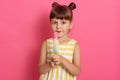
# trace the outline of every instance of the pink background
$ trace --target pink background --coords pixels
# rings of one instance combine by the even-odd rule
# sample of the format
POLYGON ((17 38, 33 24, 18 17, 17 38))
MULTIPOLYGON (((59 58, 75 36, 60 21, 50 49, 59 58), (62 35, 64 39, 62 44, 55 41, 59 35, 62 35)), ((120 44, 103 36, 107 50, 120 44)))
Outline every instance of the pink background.
POLYGON ((78 80, 120 80, 120 47, 120 1, 118 0, 0 0, 0 80, 39 80, 38 65, 40 52, 40 48, 42 41, 51 36, 51 30, 49 20, 49 14, 51 7, 52 2, 55 1, 59 2, 60 4, 64 4, 68 5, 71 1, 75 2, 77 6, 77 9, 73 11, 74 13, 73 29, 70 34, 72 37, 76 39, 80 43, 81 49, 81 68, 82 68, 80 76, 78 76, 78 80))

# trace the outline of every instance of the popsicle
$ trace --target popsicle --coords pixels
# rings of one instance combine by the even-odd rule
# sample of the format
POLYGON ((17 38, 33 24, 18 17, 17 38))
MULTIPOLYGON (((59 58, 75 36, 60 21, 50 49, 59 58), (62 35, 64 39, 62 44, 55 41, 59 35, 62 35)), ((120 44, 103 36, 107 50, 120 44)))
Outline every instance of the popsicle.
POLYGON ((58 33, 56 32, 54 32, 54 36, 53 45, 53 53, 58 54, 59 52, 59 44, 58 37, 58 33))

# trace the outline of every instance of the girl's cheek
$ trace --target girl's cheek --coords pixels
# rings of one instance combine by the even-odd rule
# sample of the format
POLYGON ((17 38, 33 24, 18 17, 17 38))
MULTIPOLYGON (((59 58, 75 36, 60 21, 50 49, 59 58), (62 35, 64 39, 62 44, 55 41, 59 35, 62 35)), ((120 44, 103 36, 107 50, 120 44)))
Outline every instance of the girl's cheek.
POLYGON ((55 27, 53 26, 52 25, 52 30, 55 31, 55 27))

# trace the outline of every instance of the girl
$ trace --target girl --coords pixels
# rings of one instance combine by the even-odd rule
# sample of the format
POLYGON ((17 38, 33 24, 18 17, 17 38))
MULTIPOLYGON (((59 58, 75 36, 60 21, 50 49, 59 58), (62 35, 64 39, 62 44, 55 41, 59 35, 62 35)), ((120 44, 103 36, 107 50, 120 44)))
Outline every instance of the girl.
POLYGON ((69 32, 72 27, 72 19, 73 17, 72 10, 76 8, 76 6, 73 2, 68 5, 70 6, 62 5, 61 5, 56 2, 55 1, 52 5, 52 9, 50 15, 50 20, 53 32, 57 32, 58 34, 58 39, 60 44, 59 45, 59 54, 54 54, 53 51, 53 38, 50 38, 44 41, 42 45, 41 52, 40 60, 39 65, 39 71, 41 74, 41 76, 39 80, 76 80, 76 76, 79 75, 80 71, 80 48, 78 42, 72 38, 68 35, 69 32))

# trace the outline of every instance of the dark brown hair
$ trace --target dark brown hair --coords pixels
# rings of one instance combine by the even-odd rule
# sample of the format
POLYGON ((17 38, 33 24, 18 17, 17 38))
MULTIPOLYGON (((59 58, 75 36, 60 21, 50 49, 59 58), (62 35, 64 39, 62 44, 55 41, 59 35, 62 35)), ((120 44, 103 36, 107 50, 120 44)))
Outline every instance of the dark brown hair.
POLYGON ((54 18, 61 19, 65 19, 70 21, 71 23, 73 16, 72 10, 76 8, 76 4, 72 2, 68 5, 70 6, 62 5, 58 4, 57 2, 53 2, 52 5, 52 9, 50 15, 50 20, 54 18))

